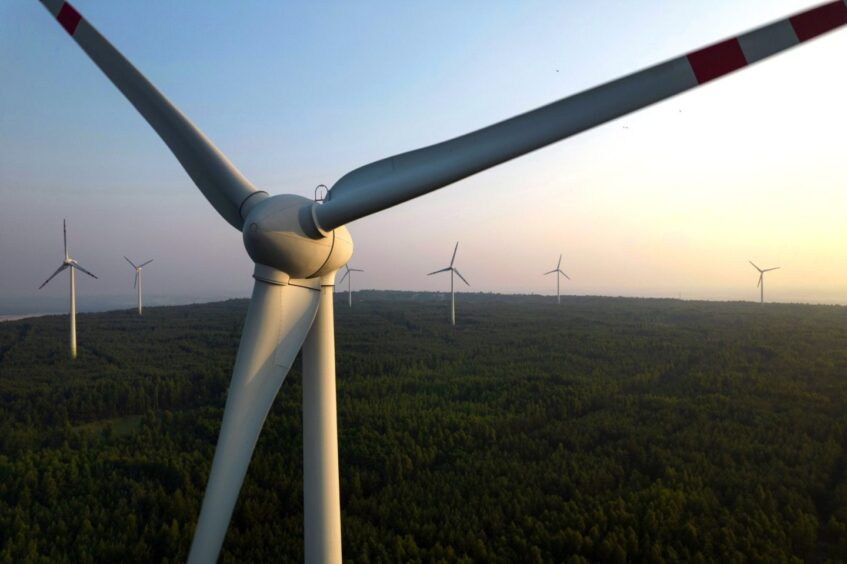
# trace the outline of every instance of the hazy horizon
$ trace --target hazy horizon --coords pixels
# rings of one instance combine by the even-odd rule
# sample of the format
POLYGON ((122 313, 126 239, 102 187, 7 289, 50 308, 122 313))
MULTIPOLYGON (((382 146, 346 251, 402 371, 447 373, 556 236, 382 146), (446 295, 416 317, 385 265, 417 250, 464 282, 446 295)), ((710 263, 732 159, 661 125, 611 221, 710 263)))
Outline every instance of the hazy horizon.
MULTIPOLYGON (((66 314, 68 310, 68 296, 49 297, 11 296, 0 298, 0 321, 4 321, 6 317, 13 317, 37 315, 57 315, 66 314)), ((91 294, 81 295, 77 294, 77 312, 82 313, 90 313, 134 309, 136 304, 134 295, 116 294, 91 294)), ((676 295, 666 295, 660 292, 640 295, 626 294, 562 293, 562 299, 570 297, 578 298, 587 297, 617 299, 666 299, 686 301, 699 301, 720 303, 733 302, 746 302, 757 303, 757 299, 736 298, 731 296, 714 296, 700 297, 686 296, 684 292, 676 295)), ((153 294, 144 298, 144 308, 150 307, 177 306, 202 303, 211 303, 235 299, 249 299, 250 295, 246 294, 195 296, 153 294)), ((788 296, 784 300, 768 302, 778 304, 824 305, 847 306, 847 302, 841 302, 829 300, 814 301, 800 296, 788 296)), ((355 297, 358 292, 393 292, 449 295, 449 290, 398 289, 360 288, 352 290, 355 297)), ((465 293, 486 295, 555 297, 555 293, 458 290, 457 294, 465 293)), ((346 289, 338 287, 336 291, 340 293, 346 293, 346 289)))
MULTIPOLYGON (((757 273, 746 261, 782 269, 765 275, 765 302, 847 303, 847 167, 842 166, 847 84, 839 71, 847 32, 836 32, 752 68, 350 225, 356 248, 350 265, 367 270, 354 278, 354 288, 444 292, 448 277, 425 275, 448 264, 454 243, 460 241, 456 264, 476 292, 555 294, 555 279, 541 276, 564 254, 562 294, 758 301, 757 273)), ((79 0, 74 5, 231 159, 262 190, 311 196, 317 184, 331 185, 347 171, 377 159, 457 136, 816 4, 799 0, 718 1, 704 6, 645 0, 636 6, 609 0, 577 5, 547 2, 506 5, 434 3, 418 6, 392 3, 299 5, 172 3, 161 0, 135 5, 79 0)), ((145 303, 181 297, 203 301, 250 296, 252 267, 238 232, 218 217, 152 129, 36 1, 0 4, 0 70, 5 78, 0 100, 0 312, 4 305, 67 301, 67 273, 61 274, 40 292, 36 288, 59 266, 62 256, 62 218, 68 218, 70 254, 101 279, 78 276, 78 304, 126 297, 128 308, 134 303, 133 272, 121 257, 155 261, 143 270, 145 303)))

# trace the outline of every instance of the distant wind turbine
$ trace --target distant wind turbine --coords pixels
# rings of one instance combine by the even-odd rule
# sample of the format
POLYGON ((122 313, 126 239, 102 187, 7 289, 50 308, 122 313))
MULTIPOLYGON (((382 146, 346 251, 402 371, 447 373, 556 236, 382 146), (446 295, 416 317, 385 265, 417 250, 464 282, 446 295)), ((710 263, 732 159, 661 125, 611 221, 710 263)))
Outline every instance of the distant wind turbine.
POLYGON ((774 270, 778 269, 781 267, 776 267, 764 269, 760 268, 751 261, 749 261, 752 266, 758 270, 760 274, 757 286, 760 288, 760 303, 764 303, 763 293, 764 289, 764 273, 774 270))
POLYGON ((560 275, 563 275, 566 279, 570 280, 569 276, 560 269, 562 258, 561 253, 559 259, 556 269, 551 271, 544 273, 545 277, 547 275, 556 273, 557 287, 557 303, 560 303, 560 275))
POLYGON ((66 269, 70 269, 70 304, 69 308, 70 322, 70 358, 75 359, 77 355, 76 338, 76 321, 75 316, 76 312, 75 295, 75 270, 77 269, 96 279, 95 275, 81 267, 77 261, 70 257, 68 252, 66 220, 63 220, 64 252, 64 258, 62 264, 38 289, 42 288, 59 273, 66 269))
POLYGON ((153 262, 153 258, 139 265, 135 265, 131 260, 124 256, 125 260, 135 269, 135 273, 134 288, 137 288, 137 300, 138 314, 142 316, 142 302, 141 279, 141 272, 143 267, 153 262))
POLYGON ((339 281, 340 284, 346 277, 348 280, 348 304, 351 309, 352 307, 352 296, 351 281, 352 277, 351 272, 364 272, 364 270, 351 268, 345 264, 345 272, 339 281))
POLYGON ((453 274, 455 273, 466 285, 471 286, 462 275, 453 266, 456 256, 458 245, 458 241, 455 246, 453 255, 449 267, 429 273, 428 276, 443 272, 450 272, 451 274, 450 281, 451 279, 451 321, 452 325, 455 325, 455 307, 454 284, 453 274))

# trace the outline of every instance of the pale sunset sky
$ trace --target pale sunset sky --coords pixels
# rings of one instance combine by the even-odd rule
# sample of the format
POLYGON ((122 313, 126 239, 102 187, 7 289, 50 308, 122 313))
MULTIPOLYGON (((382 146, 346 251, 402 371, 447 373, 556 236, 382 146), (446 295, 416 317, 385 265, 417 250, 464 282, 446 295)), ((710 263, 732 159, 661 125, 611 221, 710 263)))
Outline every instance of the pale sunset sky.
MULTIPOLYGON (((563 293, 758 301, 757 273, 746 261, 783 268, 766 276, 766 301, 847 304, 847 31, 837 31, 743 71, 348 226, 357 245, 350 265, 367 270, 354 279, 357 288, 440 291, 450 288, 448 278, 425 275, 448 264, 454 243, 460 241, 457 265, 476 292, 555 293, 555 279, 542 277, 563 253, 563 293)), ((351 168, 450 138, 816 5, 808 0, 435 2, 242 2, 78 0, 73 4, 232 160, 256 186, 272 194, 293 193, 311 197, 317 184, 331 185, 351 168)), ((71 255, 101 279, 77 278, 81 307, 101 296, 125 296, 133 307, 133 272, 120 256, 156 261, 144 270, 145 294, 199 300, 250 295, 252 267, 239 233, 217 215, 157 135, 36 0, 5 0, 0 7, 0 313, 11 302, 65 297, 66 274, 38 293, 36 289, 61 263, 61 218, 69 221, 71 255)))

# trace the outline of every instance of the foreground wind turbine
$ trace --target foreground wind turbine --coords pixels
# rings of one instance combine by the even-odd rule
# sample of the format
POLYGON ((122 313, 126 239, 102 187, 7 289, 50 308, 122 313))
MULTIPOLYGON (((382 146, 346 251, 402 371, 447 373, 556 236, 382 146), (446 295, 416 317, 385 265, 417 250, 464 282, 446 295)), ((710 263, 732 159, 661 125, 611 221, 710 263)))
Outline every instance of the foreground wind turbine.
POLYGON ((218 556, 256 441, 272 402, 301 346, 303 367, 304 497, 305 559, 309 562, 341 562, 341 554, 332 290, 337 270, 351 259, 353 244, 344 224, 407 201, 504 162, 688 90, 798 44, 847 23, 847 0, 836 0, 793 17, 629 75, 499 123, 441 143, 381 160, 351 171, 335 183, 322 203, 293 195, 272 196, 254 187, 223 154, 91 25, 64 0, 41 0, 49 11, 162 138, 215 210, 242 234, 247 253, 254 262, 254 288, 236 359, 215 454, 188 561, 213 563, 218 556))
POLYGON ((764 303, 763 295, 764 283, 764 273, 774 270, 778 269, 781 267, 776 267, 764 269, 760 268, 751 261, 747 261, 757 270, 758 270, 760 274, 757 285, 760 289, 760 303, 764 303))
POLYGON ((143 267, 153 262, 153 258, 139 265, 135 265, 131 260, 124 256, 125 260, 133 267, 135 271, 134 288, 137 288, 137 302, 138 314, 142 316, 142 301, 141 278, 141 274, 143 267))
POLYGON ((364 270, 351 268, 346 263, 344 266, 345 272, 339 281, 340 284, 346 277, 348 281, 348 304, 351 309, 352 307, 352 294, 351 283, 352 277, 351 272, 364 272, 364 270))
POLYGON ((562 259, 562 255, 560 254, 556 269, 543 274, 546 275, 556 273, 557 287, 557 303, 561 304, 560 303, 560 276, 564 276, 566 279, 570 280, 569 276, 560 269, 562 259))
POLYGON ((457 242, 454 248, 454 252, 449 266, 443 269, 428 273, 428 276, 444 272, 450 272, 451 290, 451 324, 455 326, 455 306, 454 283, 454 274, 458 276, 466 285, 470 286, 463 276, 453 266, 456 256, 457 249, 459 243, 457 242))
POLYGON ((70 269, 70 296, 69 305, 70 327, 70 358, 75 359, 77 355, 76 338, 76 321, 75 317, 76 313, 75 292, 75 270, 79 270, 96 279, 95 275, 81 267, 77 261, 70 257, 68 252, 66 220, 63 220, 64 256, 62 264, 38 289, 42 288, 59 273, 66 269, 70 269))

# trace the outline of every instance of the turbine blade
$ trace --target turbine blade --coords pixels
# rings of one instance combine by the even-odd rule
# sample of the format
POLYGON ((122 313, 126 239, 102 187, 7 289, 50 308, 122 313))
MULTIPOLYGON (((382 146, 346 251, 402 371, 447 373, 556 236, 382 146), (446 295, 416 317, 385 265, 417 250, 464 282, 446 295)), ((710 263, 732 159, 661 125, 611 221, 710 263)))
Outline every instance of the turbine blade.
POLYGON ((40 285, 38 289, 40 290, 41 289, 51 280, 58 274, 69 266, 68 264, 62 264, 45 282, 40 285))
POLYGON ((383 159, 353 170, 336 182, 327 195, 327 201, 315 209, 318 225, 328 230, 417 197, 504 162, 658 102, 766 58, 847 23, 847 4, 842 0, 836 0, 794 16, 640 71, 493 125, 438 144, 383 159))
POLYGON ((98 277, 85 269, 76 261, 73 261, 71 266, 83 272, 96 279, 98 279, 98 277))
POLYGON ((547 275, 558 272, 558 270, 551 270, 553 271, 546 272, 542 275, 547 275))
POLYGON ((454 252, 451 259, 450 266, 451 267, 453 266, 455 259, 457 251, 458 245, 459 243, 457 242, 454 248, 454 252))
POLYGON ((338 281, 338 283, 340 283, 348 276, 349 272, 349 270, 348 270, 346 271, 345 271, 341 278, 338 281))
POLYGON ((320 294, 319 289, 299 286, 300 282, 311 287, 310 281, 298 281, 298 285, 277 286, 256 280, 236 359, 217 445, 188 560, 189 563, 209 563, 217 560, 236 501, 261 429, 271 406, 315 318, 320 294))
POLYGON ((562 274, 566 279, 571 280, 569 276, 565 273, 563 271, 559 270, 558 272, 562 274))
POLYGON ((559 270, 561 265, 562 257, 561 253, 557 264, 557 270, 559 270))
POLYGON ((763 273, 760 273, 760 276, 757 283, 757 287, 758 287, 762 284, 763 278, 763 273))
POLYGON ((138 268, 141 268, 153 262, 153 259, 151 259, 141 264, 138 268))
POLYGON ((177 109, 116 49, 67 2, 60 0, 40 0, 43 4, 82 49, 139 112, 168 146, 197 186, 220 215, 236 228, 241 229, 243 222, 241 209, 246 200, 258 192, 212 142, 177 109))
POLYGON ((66 219, 63 219, 63 230, 64 250, 65 258, 69 257, 68 256, 67 234, 66 221, 66 219))
POLYGON ((780 268, 781 267, 772 267, 774 268, 769 268, 762 271, 765 272, 776 270, 780 268))
POLYGON ((451 266, 443 269, 428 273, 427 275, 430 276, 439 273, 446 272, 452 270, 451 266))
POLYGON ((461 275, 459 271, 455 269, 453 269, 453 270, 460 279, 468 286, 470 286, 470 285, 465 278, 461 275))
POLYGON ((136 288, 137 286, 139 275, 138 269, 137 271, 136 269, 135 274, 133 288, 136 288))
POLYGON ((352 272, 365 272, 364 270, 360 269, 348 269, 352 272))
POLYGON ((762 272, 762 268, 761 270, 756 264, 751 261, 748 261, 750 264, 760 272, 762 272))
POLYGON ((129 259, 125 256, 122 257, 125 258, 125 259, 132 267, 137 269, 138 267, 129 259))

